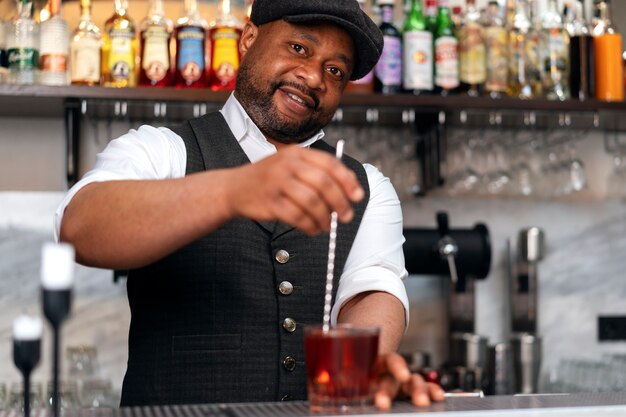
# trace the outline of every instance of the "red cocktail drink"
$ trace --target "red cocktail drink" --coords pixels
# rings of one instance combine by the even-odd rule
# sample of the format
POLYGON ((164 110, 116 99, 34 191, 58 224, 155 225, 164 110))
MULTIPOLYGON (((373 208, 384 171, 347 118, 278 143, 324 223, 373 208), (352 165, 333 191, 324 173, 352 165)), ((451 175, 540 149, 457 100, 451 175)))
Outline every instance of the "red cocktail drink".
POLYGON ((315 412, 338 412, 353 411, 372 406, 375 390, 375 364, 378 353, 379 333, 379 328, 363 328, 348 326, 340 326, 325 332, 319 326, 305 328, 304 333, 308 397, 311 409, 315 412))

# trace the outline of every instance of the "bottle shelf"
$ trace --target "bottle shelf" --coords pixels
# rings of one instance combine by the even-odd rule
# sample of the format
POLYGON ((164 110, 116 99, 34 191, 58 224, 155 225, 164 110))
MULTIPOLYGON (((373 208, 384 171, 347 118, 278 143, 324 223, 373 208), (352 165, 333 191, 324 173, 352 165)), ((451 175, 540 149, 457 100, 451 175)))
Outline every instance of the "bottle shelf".
MULTIPOLYGON (((200 103, 218 105, 226 100, 230 93, 229 91, 214 92, 207 89, 178 89, 173 87, 155 88, 146 87, 124 88, 111 88, 95 86, 64 86, 60 87, 31 85, 0 85, 0 117, 61 117, 64 113, 63 105, 67 100, 76 101, 104 101, 148 104, 161 102, 182 105, 200 103)), ((575 100, 555 101, 544 99, 521 100, 507 97, 496 99, 488 97, 472 97, 460 95, 447 96, 399 94, 393 95, 348 93, 343 96, 341 106, 386 109, 411 109, 421 111, 450 111, 471 110, 500 111, 504 110, 570 112, 626 111, 626 102, 605 102, 592 99, 584 101, 575 100)))

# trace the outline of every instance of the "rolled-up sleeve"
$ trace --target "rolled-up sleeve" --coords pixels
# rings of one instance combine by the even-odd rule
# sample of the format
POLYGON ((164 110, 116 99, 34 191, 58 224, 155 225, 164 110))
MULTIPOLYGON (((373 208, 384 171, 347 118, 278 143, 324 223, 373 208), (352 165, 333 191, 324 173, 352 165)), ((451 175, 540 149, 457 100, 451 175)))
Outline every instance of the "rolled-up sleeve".
POLYGON ((169 129, 144 125, 136 130, 132 130, 116 139, 110 141, 103 151, 97 155, 94 167, 83 176, 68 192, 54 214, 54 226, 55 240, 59 240, 61 224, 65 209, 75 195, 83 188, 89 184, 97 182, 120 180, 139 180, 177 178, 184 176, 186 167, 186 151, 182 139, 169 129))
POLYGON ((389 179, 371 165, 365 164, 370 188, 370 198, 352 247, 347 259, 340 279, 335 302, 331 316, 332 322, 336 323, 340 309, 349 299, 360 293, 372 291, 380 291, 392 294, 403 304, 405 311, 405 322, 408 327, 409 315, 409 304, 406 289, 403 281, 407 276, 402 246, 404 242, 402 210, 399 199, 389 179))

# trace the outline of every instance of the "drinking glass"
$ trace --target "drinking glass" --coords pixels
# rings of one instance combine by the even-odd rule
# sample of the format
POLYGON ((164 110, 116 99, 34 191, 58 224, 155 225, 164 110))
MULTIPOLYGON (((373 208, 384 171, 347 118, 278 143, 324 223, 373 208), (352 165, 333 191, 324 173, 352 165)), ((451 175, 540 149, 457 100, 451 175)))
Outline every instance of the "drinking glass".
POLYGON ((380 329, 376 327, 357 327, 346 325, 341 325, 326 331, 322 330, 322 326, 309 326, 304 328, 305 359, 306 363, 308 398, 311 410, 315 412, 336 413, 365 411, 373 406, 376 384, 375 365, 378 352, 379 335, 380 329))
POLYGON ((111 381, 103 379, 91 379, 83 382, 81 401, 81 406, 88 408, 111 408, 115 407, 112 391, 112 386, 111 381))
MULTIPOLYGON (((19 382, 13 382, 10 387, 7 409, 11 410, 15 410, 23 412, 24 406, 24 398, 23 383, 19 382)), ((31 382, 30 387, 30 406, 31 410, 43 408, 44 404, 43 400, 41 383, 37 382, 31 382)))
MULTIPOLYGON (((76 382, 72 381, 59 381, 59 406, 62 416, 68 416, 80 408, 80 405, 78 399, 78 388, 76 382)), ((47 388, 47 402, 48 406, 52 406, 53 390, 53 382, 49 380, 47 388)))
POLYGON ((95 376, 97 372, 97 349, 93 346, 79 345, 81 346, 71 346, 66 348, 66 356, 68 363, 68 373, 72 379, 79 380, 91 378, 95 376))

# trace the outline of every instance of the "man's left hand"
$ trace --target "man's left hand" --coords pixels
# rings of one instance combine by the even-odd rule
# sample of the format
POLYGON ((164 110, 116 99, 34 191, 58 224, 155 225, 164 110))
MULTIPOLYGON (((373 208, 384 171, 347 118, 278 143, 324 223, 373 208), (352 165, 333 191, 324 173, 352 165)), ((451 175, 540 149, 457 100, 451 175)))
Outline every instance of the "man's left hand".
POLYGON ((444 391, 439 385, 425 381, 419 374, 411 373, 403 357, 396 353, 390 353, 379 357, 377 365, 378 379, 378 388, 375 397, 375 404, 378 409, 383 410, 389 410, 394 399, 408 397, 414 405, 420 407, 426 407, 430 405, 432 401, 444 401, 444 391))

